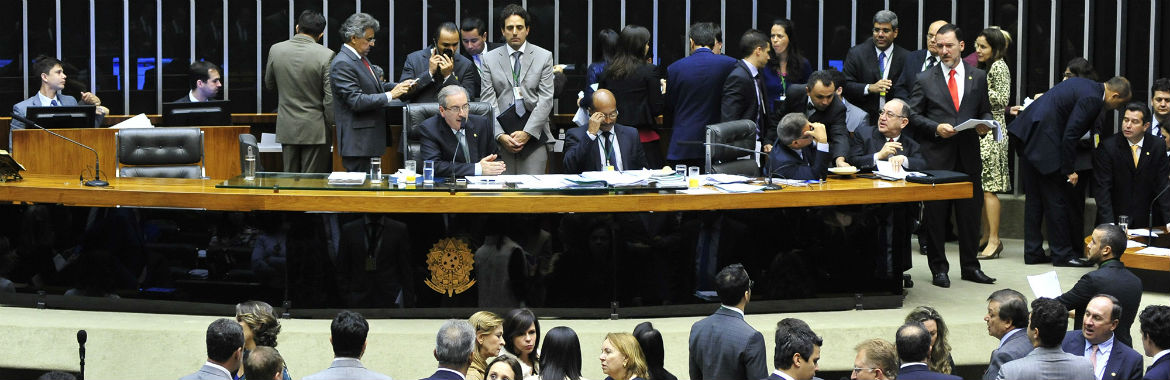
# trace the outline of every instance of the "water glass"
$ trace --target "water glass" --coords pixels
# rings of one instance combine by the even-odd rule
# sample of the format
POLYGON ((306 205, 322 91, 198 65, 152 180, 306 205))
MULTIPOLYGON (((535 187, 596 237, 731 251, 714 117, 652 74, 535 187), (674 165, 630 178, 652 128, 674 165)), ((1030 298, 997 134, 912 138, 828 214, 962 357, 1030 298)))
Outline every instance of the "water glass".
POLYGON ((688 167, 688 173, 687 177, 688 183, 688 188, 693 189, 699 188, 701 186, 700 179, 700 171, 699 167, 695 166, 688 167))
POLYGON ((1128 225, 1130 221, 1130 220, 1129 216, 1125 215, 1122 215, 1118 216, 1118 224, 1126 234, 1128 237, 1128 225))
POLYGON ((417 172, 417 162, 414 160, 407 160, 404 164, 404 168, 406 172, 405 177, 403 181, 410 184, 414 184, 418 178, 416 178, 417 172))
POLYGON ((687 174, 687 166, 684 164, 677 164, 679 165, 675 165, 675 174, 680 175, 678 176, 685 177, 687 174))
POLYGON ((434 184, 434 178, 435 162, 432 160, 425 160, 424 163, 423 172, 423 176, 424 184, 434 184))
POLYGON ((369 167, 370 182, 373 184, 380 184, 382 181, 382 161, 381 157, 372 157, 370 160, 370 169, 369 167))

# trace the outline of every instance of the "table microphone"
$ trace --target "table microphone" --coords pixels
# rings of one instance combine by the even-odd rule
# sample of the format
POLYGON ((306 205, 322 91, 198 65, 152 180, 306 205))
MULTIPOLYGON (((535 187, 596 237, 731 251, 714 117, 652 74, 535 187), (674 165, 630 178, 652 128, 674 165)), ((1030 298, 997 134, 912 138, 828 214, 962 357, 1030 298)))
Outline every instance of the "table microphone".
MULTIPOLYGON (((456 182, 455 169, 454 165, 459 152, 459 149, 462 144, 460 144, 457 137, 455 152, 454 151, 450 166, 448 168, 450 174, 449 183, 449 191, 453 196, 456 192, 456 182)), ((464 141, 466 141, 466 132, 464 132, 464 141)))
MULTIPOLYGON (((770 157, 769 153, 752 149, 744 148, 728 144, 699 141, 679 141, 678 144, 683 145, 693 145, 716 146, 743 152, 760 154, 767 157, 770 157)), ((782 187, 778 185, 773 185, 771 175, 765 176, 766 189, 775 190, 781 189, 782 187)))
POLYGON ((87 335, 86 330, 79 330, 76 335, 79 346, 80 366, 80 374, 79 379, 84 380, 85 356, 85 344, 87 339, 87 335))
MULTIPOLYGON (((31 120, 21 115, 14 114, 11 114, 12 118, 23 123, 43 130, 55 136, 73 143, 91 151, 95 154, 95 165, 94 172, 95 176, 93 180, 84 182, 84 186, 99 187, 109 186, 107 182, 100 179, 100 159, 97 152, 93 148, 40 126, 31 120)), ((84 342, 84 335, 79 331, 79 342, 84 342)))
POLYGON ((1170 188, 1170 184, 1167 184, 1151 201, 1150 205, 1148 209, 1148 219, 1147 224, 1148 234, 1147 247, 1152 246, 1153 240, 1153 227, 1152 221, 1153 207, 1158 198, 1166 192, 1170 188))

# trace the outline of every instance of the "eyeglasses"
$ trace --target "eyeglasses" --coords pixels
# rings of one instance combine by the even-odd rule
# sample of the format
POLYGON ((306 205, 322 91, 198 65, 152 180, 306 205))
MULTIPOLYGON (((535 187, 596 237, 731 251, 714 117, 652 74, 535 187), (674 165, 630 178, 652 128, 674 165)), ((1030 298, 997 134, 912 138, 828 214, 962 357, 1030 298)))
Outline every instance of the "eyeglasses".
POLYGON ((874 33, 879 33, 888 34, 893 32, 893 28, 876 28, 876 27, 872 29, 874 33))
POLYGON ((878 369, 876 368, 859 368, 855 367, 851 369, 853 373, 858 373, 862 371, 873 371, 878 369))
POLYGON ((615 110, 614 112, 608 113, 602 115, 608 119, 616 119, 619 115, 619 111, 615 110))
POLYGON ((464 104, 460 106, 454 106, 442 107, 445 109, 451 111, 464 112, 468 112, 470 108, 470 104, 464 104))
POLYGON ((362 38, 368 42, 373 43, 374 43, 376 39, 376 37, 370 37, 366 38, 362 38))
POLYGON ((894 117, 901 118, 905 118, 905 116, 900 114, 897 114, 891 111, 885 111, 880 114, 881 115, 887 118, 896 118, 894 117))

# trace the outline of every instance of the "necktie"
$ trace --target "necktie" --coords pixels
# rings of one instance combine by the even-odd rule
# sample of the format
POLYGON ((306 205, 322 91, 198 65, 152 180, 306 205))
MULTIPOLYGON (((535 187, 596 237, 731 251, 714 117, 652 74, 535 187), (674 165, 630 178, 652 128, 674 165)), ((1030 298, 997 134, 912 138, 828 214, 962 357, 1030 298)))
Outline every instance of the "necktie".
POLYGON ((920 71, 925 71, 928 69, 933 68, 936 62, 936 60, 934 56, 928 56, 924 64, 924 65, 920 71))
POLYGON ((606 161, 604 166, 615 166, 616 170, 616 160, 614 152, 612 146, 612 132, 608 131, 602 132, 603 143, 602 148, 604 149, 606 157, 606 161))
POLYGON ((883 79, 884 78, 884 74, 886 70, 885 65, 886 55, 884 51, 879 53, 878 57, 879 69, 879 79, 883 79))
POLYGON ((959 111, 960 103, 957 86, 957 83, 955 79, 956 71, 955 69, 951 69, 949 73, 948 88, 956 111, 959 111))
POLYGON ((888 141, 886 142, 894 142, 894 139, 892 138, 888 138, 888 141))
POLYGON ((375 80, 375 81, 379 81, 373 70, 367 59, 364 57, 362 57, 362 61, 363 63, 367 68, 371 75, 375 80))
POLYGON ((460 129, 456 133, 459 145, 459 147, 463 154, 464 162, 470 163, 470 157, 468 145, 466 139, 464 130, 460 129))
POLYGON ((757 114, 757 131, 763 131, 766 127, 762 124, 767 118, 768 109, 764 100, 766 91, 763 76, 761 73, 757 73, 754 79, 756 87, 759 111, 757 114))
POLYGON ((50 103, 50 106, 57 106, 59 105, 57 101, 54 99, 52 99, 50 103))
MULTIPOLYGON (((515 88, 520 86, 519 78, 520 80, 520 73, 522 68, 521 61, 522 51, 517 51, 512 54, 514 58, 513 72, 512 73, 514 81, 513 84, 515 88)), ((522 118, 526 112, 522 98, 516 98, 514 101, 516 113, 522 118)))
POLYGON ((1099 350, 1098 345, 1094 344, 1095 345, 1092 345, 1090 349, 1091 351, 1089 359, 1095 371, 1096 369, 1097 358, 1097 354, 1099 350))
POLYGON ((473 58, 477 67, 482 66, 481 55, 479 54, 475 54, 477 55, 473 55, 473 58))
POLYGON ((1138 150, 1140 148, 1137 144, 1132 144, 1131 143, 1130 148, 1132 152, 1132 156, 1134 163, 1134 167, 1137 168, 1140 158, 1138 150))

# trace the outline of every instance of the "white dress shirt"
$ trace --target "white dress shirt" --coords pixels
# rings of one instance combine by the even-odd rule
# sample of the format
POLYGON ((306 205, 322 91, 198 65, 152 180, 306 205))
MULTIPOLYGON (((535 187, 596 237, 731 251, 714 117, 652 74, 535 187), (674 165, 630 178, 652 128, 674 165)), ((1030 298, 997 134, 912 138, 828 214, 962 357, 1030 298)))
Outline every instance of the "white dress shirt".
MULTIPOLYGON (((616 162, 611 163, 617 171, 627 170, 622 163, 622 158, 615 129, 610 130, 609 141, 614 154, 614 158, 616 162)), ((606 159, 606 153, 604 145, 600 141, 598 144, 598 153, 600 158, 599 162, 601 162, 604 170, 606 159)), ((587 132, 586 135, 592 140, 597 140, 604 131, 599 130, 596 135, 587 132)))
POLYGON ((782 371, 778 369, 777 369, 773 371, 773 374, 778 376, 786 380, 795 380, 794 378, 788 375, 782 371))
POLYGON ((42 106, 52 106, 52 101, 57 100, 57 106, 62 106, 61 102, 55 94, 53 98, 49 98, 45 96, 38 90, 37 96, 42 106))
MULTIPOLYGON (((902 167, 908 169, 909 160, 904 160, 902 163, 902 167)), ((878 158, 878 153, 873 154, 873 159, 876 163, 878 161, 884 161, 878 158)), ((900 142, 900 135, 893 138, 893 142, 900 142)), ((890 138, 883 136, 883 141, 888 142, 890 138)), ((891 157, 899 154, 894 154, 887 157, 887 161, 891 157)))
MULTIPOLYGON (((368 59, 364 57, 359 53, 351 46, 343 42, 342 47, 348 49, 356 55, 361 59, 365 59, 368 64, 368 59)), ((375 82, 381 84, 380 79, 375 76, 371 66, 367 70, 370 74, 375 80, 375 82)), ((388 101, 392 101, 394 99, 389 91, 384 93, 388 101)), ((192 100, 193 102, 196 100, 192 100)), ((362 65, 365 66, 365 64, 362 65)))
MULTIPOLYGON (((959 102, 961 105, 964 94, 965 82, 965 66, 961 59, 956 59, 956 65, 952 68, 956 71, 955 78, 959 102)), ((950 73, 951 67, 947 67, 945 64, 941 63, 936 66, 942 71, 944 84, 949 86, 950 73)))

